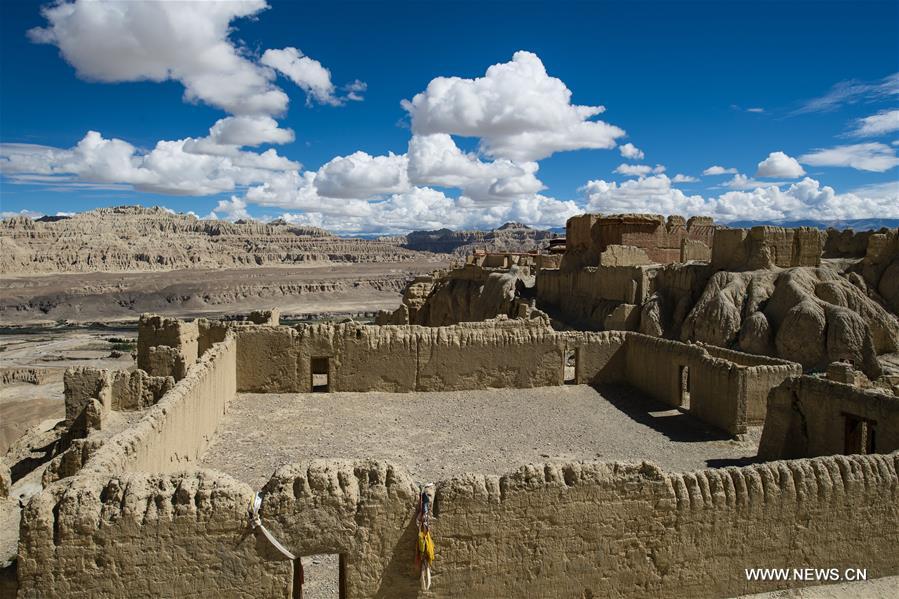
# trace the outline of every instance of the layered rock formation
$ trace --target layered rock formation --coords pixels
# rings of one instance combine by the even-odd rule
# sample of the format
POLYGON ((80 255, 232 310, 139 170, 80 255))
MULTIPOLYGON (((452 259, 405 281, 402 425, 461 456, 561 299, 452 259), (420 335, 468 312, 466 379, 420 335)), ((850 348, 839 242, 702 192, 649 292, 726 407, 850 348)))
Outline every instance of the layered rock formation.
POLYGON ((398 240, 384 239, 375 240, 338 238, 319 228, 293 226, 279 220, 271 223, 200 220, 192 215, 171 213, 159 207, 122 206, 98 209, 78 214, 70 218, 40 222, 21 216, 0 221, 0 274, 108 271, 167 270, 191 268, 222 268, 324 262, 399 262, 422 258, 420 253, 400 246, 398 240))
POLYGON ((704 342, 726 347, 734 346, 748 352, 778 356, 798 362, 807 368, 823 369, 830 362, 846 360, 860 366, 869 377, 876 378, 881 374, 876 355, 899 351, 899 320, 846 278, 829 269, 800 267, 780 272, 764 271, 737 273, 722 271, 713 275, 680 329, 680 339, 704 342))
POLYGON ((489 252, 528 252, 545 245, 556 235, 550 231, 535 229, 519 223, 507 223, 496 229, 488 231, 454 231, 447 229, 427 231, 414 231, 406 236, 405 247, 413 250, 453 254, 457 256, 464 256, 472 253, 476 250, 485 250, 489 252))
POLYGON ((528 267, 515 265, 506 270, 486 268, 473 264, 469 264, 464 267, 447 272, 438 271, 427 277, 418 277, 409 283, 404 291, 402 305, 394 312, 380 312, 376 319, 376 324, 413 324, 436 327, 468 322, 476 322, 500 317, 545 318, 545 314, 534 308, 532 299, 535 277, 528 267))

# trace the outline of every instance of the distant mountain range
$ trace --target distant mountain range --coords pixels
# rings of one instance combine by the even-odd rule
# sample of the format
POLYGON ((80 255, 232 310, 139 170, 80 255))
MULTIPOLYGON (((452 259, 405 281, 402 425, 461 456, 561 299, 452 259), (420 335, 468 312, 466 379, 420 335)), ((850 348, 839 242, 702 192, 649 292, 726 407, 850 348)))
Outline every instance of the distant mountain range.
POLYGON ((857 231, 866 230, 878 230, 882 228, 899 228, 899 219, 858 219, 836 220, 822 220, 806 219, 789 221, 779 220, 755 221, 744 220, 727 223, 728 228, 748 228, 761 225, 771 225, 791 228, 802 227, 813 227, 821 229, 833 228, 838 229, 852 229, 857 231))

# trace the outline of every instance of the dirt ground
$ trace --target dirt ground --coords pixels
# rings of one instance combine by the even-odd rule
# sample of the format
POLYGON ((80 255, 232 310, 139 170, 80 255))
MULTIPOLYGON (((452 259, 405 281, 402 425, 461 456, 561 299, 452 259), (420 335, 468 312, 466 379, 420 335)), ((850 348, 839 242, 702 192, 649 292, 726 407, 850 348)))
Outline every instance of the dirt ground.
POLYGON ((216 438, 202 460, 203 465, 225 471, 259 489, 280 465, 315 458, 372 458, 389 460, 407 468, 416 481, 435 481, 468 472, 503 474, 528 463, 588 460, 639 462, 647 459, 670 471, 684 471, 708 467, 743 463, 756 454, 759 431, 754 430, 745 441, 734 441, 703 426, 689 415, 647 399, 629 388, 609 387, 600 392, 587 386, 421 393, 241 394, 234 400, 216 438))
POLYGON ((33 426, 45 420, 64 418, 63 375, 65 368, 79 366, 116 369, 128 369, 135 365, 130 353, 130 342, 136 340, 136 327, 122 329, 118 328, 73 329, 59 328, 43 330, 23 330, 18 333, 5 332, 0 338, 0 368, 33 368, 41 371, 43 378, 41 384, 15 382, 0 386, 0 456, 5 453, 12 442, 33 426), (121 355, 113 358, 113 352, 116 348, 121 355))
POLYGON ((0 324, 23 324, 67 320, 81 322, 92 321, 107 322, 136 319, 143 311, 185 317, 210 316, 277 306, 284 312, 313 314, 324 312, 352 313, 392 309, 399 305, 402 290, 407 279, 444 267, 447 263, 424 260, 417 262, 393 263, 340 263, 284 267, 261 267, 249 269, 199 270, 117 273, 75 273, 44 275, 4 275, 0 281, 0 324))

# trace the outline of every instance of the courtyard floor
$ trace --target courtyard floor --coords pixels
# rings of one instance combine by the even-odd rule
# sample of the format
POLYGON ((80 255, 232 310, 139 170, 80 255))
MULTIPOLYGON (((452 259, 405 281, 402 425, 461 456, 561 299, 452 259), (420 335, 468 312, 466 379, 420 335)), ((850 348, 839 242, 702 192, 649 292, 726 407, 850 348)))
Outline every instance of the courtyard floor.
POLYGON ((226 472, 259 489, 281 465, 317 458, 384 459, 406 468, 416 481, 435 481, 467 472, 501 475, 529 463, 589 460, 632 462, 650 461, 669 471, 687 471, 713 466, 740 465, 754 459, 760 430, 751 430, 745 441, 732 440, 683 412, 647 398, 628 387, 609 387, 599 390, 583 385, 528 389, 500 389, 452 392, 394 393, 239 394, 231 404, 215 440, 204 456, 201 465, 226 472))

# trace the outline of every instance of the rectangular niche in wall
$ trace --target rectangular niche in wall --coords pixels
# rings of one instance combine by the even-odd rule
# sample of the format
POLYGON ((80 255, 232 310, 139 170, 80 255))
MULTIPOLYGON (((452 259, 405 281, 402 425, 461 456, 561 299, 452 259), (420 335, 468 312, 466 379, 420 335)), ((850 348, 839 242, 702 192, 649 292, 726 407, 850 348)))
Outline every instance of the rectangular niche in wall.
POLYGON ((313 357, 311 360, 311 386, 312 392, 330 392, 329 380, 330 358, 326 357, 313 357))

